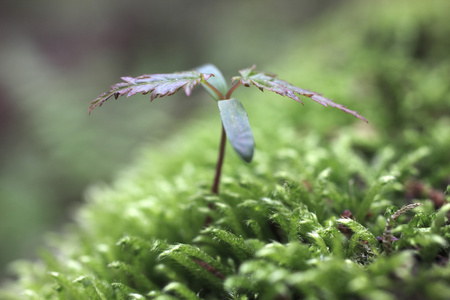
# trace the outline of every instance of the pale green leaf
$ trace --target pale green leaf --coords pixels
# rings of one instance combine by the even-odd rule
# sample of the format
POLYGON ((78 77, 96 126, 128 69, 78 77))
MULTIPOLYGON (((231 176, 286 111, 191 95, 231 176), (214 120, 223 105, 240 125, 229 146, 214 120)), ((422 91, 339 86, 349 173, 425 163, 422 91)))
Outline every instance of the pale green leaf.
MULTIPOLYGON (((205 64, 195 69, 199 72, 205 74, 212 74, 215 76, 208 79, 208 83, 215 87, 224 97, 227 93, 229 88, 223 75, 221 72, 215 65, 211 64, 205 64)), ((202 85, 206 90, 213 98, 217 100, 221 100, 217 94, 211 88, 206 85, 202 83, 202 85)))
POLYGON ((235 98, 233 99, 218 101, 218 105, 223 125, 229 141, 235 150, 244 161, 251 162, 254 150, 254 140, 247 114, 243 106, 239 100, 235 98))

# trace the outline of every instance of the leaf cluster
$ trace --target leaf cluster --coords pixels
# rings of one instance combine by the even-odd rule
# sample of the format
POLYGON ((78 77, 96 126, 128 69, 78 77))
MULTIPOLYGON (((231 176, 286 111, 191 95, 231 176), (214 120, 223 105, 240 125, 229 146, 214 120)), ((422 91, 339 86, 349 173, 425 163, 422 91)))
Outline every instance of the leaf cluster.
MULTIPOLYGON (((139 93, 151 95, 151 101, 158 97, 172 95, 182 88, 188 97, 194 86, 200 83, 218 104, 224 130, 223 135, 225 134, 238 155, 246 162, 251 162, 254 151, 254 139, 245 108, 239 100, 230 96, 241 84, 249 88, 250 82, 261 90, 268 90, 302 103, 296 94, 309 97, 313 100, 325 106, 335 107, 360 119, 367 122, 365 118, 359 114, 316 93, 302 89, 278 78, 274 75, 263 72, 255 72, 256 65, 239 71, 241 75, 232 78, 233 87, 229 88, 219 68, 211 64, 206 64, 193 70, 168 74, 146 74, 135 78, 131 77, 122 77, 123 82, 111 86, 109 91, 100 95, 90 103, 89 114, 95 107, 100 106, 112 96, 116 98, 126 95, 130 97, 139 93)), ((217 182, 220 177, 220 170, 223 159, 224 145, 222 142, 219 157, 216 179, 213 185, 213 190, 216 191, 217 182)))

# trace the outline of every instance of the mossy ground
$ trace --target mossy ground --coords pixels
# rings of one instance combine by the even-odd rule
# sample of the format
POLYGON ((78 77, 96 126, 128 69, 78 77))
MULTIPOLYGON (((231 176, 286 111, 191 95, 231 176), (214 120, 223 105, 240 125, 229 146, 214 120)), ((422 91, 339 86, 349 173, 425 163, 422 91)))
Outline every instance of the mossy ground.
POLYGON ((450 236, 448 195, 444 193, 449 182, 450 119, 448 115, 450 62, 449 47, 448 2, 438 1, 431 5, 416 1, 399 1, 385 9, 367 4, 351 11, 328 16, 327 26, 321 26, 316 37, 302 34, 273 65, 280 77, 305 88, 318 90, 360 112, 369 119, 369 126, 339 111, 306 102, 305 106, 258 90, 244 90, 236 94, 248 111, 257 146, 254 162, 244 165, 228 147, 219 197, 209 192, 214 171, 220 123, 216 111, 185 127, 169 142, 154 149, 144 149, 135 164, 119 175, 113 184, 94 186, 87 191, 86 200, 63 235, 53 235, 39 262, 19 262, 14 265, 19 279, 0 291, 2 299, 385 299, 447 299, 450 294, 450 266, 448 259, 450 236), (403 206, 411 203, 424 204, 398 217, 391 228, 392 240, 382 242, 387 219, 403 206), (205 226, 208 217, 212 220, 205 226))

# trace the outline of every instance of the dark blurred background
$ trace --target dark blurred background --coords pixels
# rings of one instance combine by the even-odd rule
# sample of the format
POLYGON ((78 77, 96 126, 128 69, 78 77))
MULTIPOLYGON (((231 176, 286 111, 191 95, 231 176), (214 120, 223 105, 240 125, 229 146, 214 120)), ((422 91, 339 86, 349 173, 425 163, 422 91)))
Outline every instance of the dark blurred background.
POLYGON ((224 73, 225 77, 237 75, 236 70, 256 64, 262 69, 278 56, 281 48, 322 14, 335 10, 346 1, 326 0, 266 1, 144 0, 49 1, 3 1, 0 15, 0 278, 5 275, 7 263, 18 258, 31 257, 41 243, 44 232, 58 230, 58 226, 70 218, 70 214, 83 199, 83 191, 89 184, 109 181, 131 161, 140 145, 151 143, 158 144, 204 107, 212 107, 202 93, 196 93, 188 99, 182 95, 159 99, 149 105, 149 97, 141 96, 108 104, 88 115, 88 103, 125 75, 136 76, 146 73, 161 73, 186 70, 205 63, 215 63, 224 73))

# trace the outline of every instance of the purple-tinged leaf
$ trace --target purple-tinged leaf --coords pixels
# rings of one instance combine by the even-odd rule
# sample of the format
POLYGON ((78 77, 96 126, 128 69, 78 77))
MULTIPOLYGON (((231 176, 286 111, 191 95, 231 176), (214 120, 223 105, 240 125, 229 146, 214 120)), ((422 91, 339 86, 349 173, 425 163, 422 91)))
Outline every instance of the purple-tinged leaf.
POLYGON ((129 97, 139 93, 146 94, 150 93, 151 102, 158 97, 172 95, 182 88, 187 96, 189 96, 194 86, 200 83, 204 80, 208 80, 214 74, 204 74, 195 70, 189 71, 166 74, 146 74, 135 78, 133 77, 122 77, 123 82, 111 86, 109 91, 102 94, 90 103, 89 114, 95 107, 100 106, 112 96, 116 99, 120 96, 126 95, 129 97))
POLYGON ((235 98, 227 100, 217 101, 223 125, 229 141, 235 150, 242 159, 247 162, 251 162, 254 150, 254 140, 247 114, 243 106, 239 100, 235 98))
POLYGON ((334 102, 330 99, 326 98, 321 95, 314 92, 297 87, 285 81, 279 79, 273 74, 261 72, 254 72, 255 65, 249 68, 238 71, 241 75, 232 78, 233 82, 238 81, 248 88, 252 84, 259 88, 262 92, 265 89, 276 93, 282 96, 286 96, 303 104, 298 95, 305 96, 327 107, 328 106, 335 107, 360 119, 368 123, 368 121, 361 115, 357 112, 349 109, 342 105, 334 102))

